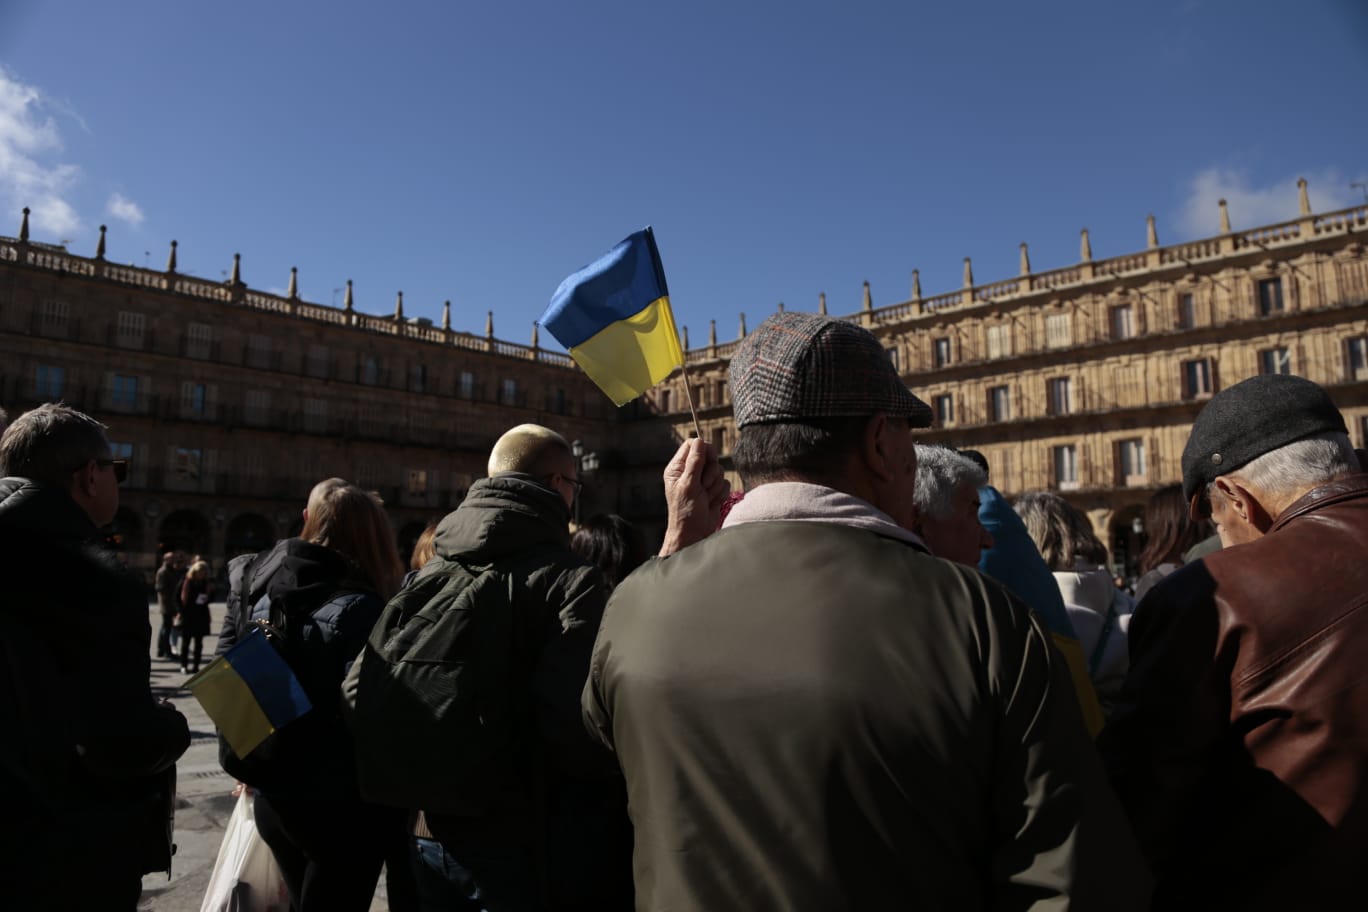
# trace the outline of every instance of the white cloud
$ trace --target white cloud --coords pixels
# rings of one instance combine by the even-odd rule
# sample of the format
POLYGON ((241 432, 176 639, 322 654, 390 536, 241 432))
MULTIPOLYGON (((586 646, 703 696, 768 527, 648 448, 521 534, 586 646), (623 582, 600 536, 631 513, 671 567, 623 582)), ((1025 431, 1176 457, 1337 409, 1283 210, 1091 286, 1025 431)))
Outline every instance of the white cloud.
POLYGON ((114 192, 106 204, 106 211, 109 216, 119 219, 135 227, 141 225, 145 218, 143 211, 135 202, 125 197, 120 192, 114 192))
MULTIPOLYGON (((1231 169, 1211 168, 1198 173, 1190 183, 1187 196, 1179 211, 1178 226, 1186 237, 1214 236, 1219 230, 1219 200, 1226 199, 1233 229, 1240 230, 1296 219, 1299 213, 1297 175, 1292 175, 1263 186, 1253 185, 1247 174, 1231 169)), ((1358 193, 1350 186, 1351 180, 1333 168, 1302 174, 1307 180, 1312 212, 1325 212, 1352 206, 1359 202, 1358 193)))
POLYGON ((68 197, 82 173, 76 165, 54 161, 62 150, 61 136, 55 121, 47 111, 48 106, 38 89, 24 84, 0 66, 0 206, 17 221, 17 210, 25 206, 31 207, 31 226, 35 232, 60 237, 70 236, 80 228, 81 220, 68 197))

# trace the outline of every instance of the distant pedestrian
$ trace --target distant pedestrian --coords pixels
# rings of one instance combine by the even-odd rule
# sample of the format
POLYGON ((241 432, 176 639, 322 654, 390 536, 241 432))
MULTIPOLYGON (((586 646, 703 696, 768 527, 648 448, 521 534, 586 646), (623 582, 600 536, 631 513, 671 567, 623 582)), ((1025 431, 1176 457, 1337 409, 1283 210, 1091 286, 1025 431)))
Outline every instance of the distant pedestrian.
POLYGON ((180 657, 182 673, 197 673, 201 662, 203 639, 210 632, 210 604, 213 588, 209 564, 203 560, 191 565, 181 586, 179 595, 180 633, 180 657))
POLYGON ((172 658, 172 636, 175 618, 179 613, 179 597, 180 585, 183 580, 183 572, 179 566, 175 552, 167 551, 162 556, 162 561, 156 573, 154 587, 157 595, 161 624, 157 635, 156 652, 158 658, 172 658))

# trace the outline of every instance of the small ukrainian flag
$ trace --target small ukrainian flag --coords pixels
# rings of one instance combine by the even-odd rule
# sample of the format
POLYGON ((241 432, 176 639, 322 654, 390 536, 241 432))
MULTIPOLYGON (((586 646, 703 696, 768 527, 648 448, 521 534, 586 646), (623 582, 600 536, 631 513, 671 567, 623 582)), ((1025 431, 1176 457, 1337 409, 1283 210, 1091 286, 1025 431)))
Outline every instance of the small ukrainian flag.
POLYGON ((310 710, 313 706, 293 671, 259 628, 254 628, 237 644, 189 680, 186 685, 216 725, 238 757, 246 757, 272 733, 310 710))
POLYGON ((602 257, 563 280, 539 322, 565 347, 587 375, 620 407, 668 377, 684 360, 670 306, 663 268, 650 226, 629 236, 602 257))

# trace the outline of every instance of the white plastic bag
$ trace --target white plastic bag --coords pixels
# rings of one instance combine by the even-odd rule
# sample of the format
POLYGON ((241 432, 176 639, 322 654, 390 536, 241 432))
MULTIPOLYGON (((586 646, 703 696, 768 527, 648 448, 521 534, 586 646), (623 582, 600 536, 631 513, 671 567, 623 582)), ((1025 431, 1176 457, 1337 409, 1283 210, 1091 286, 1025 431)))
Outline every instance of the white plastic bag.
POLYGON ((229 822, 201 907, 201 912, 289 912, 289 898, 282 875, 271 851, 259 834, 255 823, 253 798, 249 789, 243 788, 229 822))

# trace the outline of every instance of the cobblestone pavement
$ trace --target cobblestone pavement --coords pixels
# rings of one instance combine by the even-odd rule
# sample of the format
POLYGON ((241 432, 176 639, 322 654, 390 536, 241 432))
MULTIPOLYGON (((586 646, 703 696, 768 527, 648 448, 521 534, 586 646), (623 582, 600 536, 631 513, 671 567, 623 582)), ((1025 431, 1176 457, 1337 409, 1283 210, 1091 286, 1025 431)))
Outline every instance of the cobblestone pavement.
MULTIPOLYGON (((216 730, 198 703, 182 685, 189 676, 181 673, 179 661, 158 659, 153 655, 151 684, 154 695, 168 699, 189 719, 192 743, 178 763, 178 794, 174 839, 177 846, 170 881, 164 873, 145 875, 139 909, 160 912, 198 912, 214 866, 226 826, 236 801, 231 794, 235 782, 218 765, 216 730)), ((371 907, 371 912, 388 912, 383 875, 371 907)), ((222 602, 213 605, 211 630, 218 631, 224 609, 222 602)), ((155 602, 148 609, 154 633, 162 622, 155 602)), ((217 636, 208 636, 203 643, 206 660, 213 655, 217 636)))

